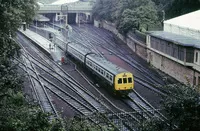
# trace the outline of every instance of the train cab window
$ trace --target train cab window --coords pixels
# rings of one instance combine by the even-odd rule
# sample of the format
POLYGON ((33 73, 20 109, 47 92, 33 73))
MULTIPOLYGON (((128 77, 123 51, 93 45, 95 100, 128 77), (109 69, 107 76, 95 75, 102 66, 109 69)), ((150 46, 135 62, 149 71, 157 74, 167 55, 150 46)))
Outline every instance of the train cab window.
POLYGON ((128 83, 132 83, 132 78, 130 76, 128 79, 128 83))
POLYGON ((122 84, 122 78, 119 78, 118 80, 118 84, 122 84))
POLYGON ((123 78, 123 83, 127 83, 127 78, 123 78))

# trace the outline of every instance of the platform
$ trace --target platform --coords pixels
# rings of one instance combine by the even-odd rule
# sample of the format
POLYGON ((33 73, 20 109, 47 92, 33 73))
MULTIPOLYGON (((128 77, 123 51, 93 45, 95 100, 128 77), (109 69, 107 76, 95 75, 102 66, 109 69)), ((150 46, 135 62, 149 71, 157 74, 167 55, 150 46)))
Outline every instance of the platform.
POLYGON ((53 60, 57 62, 61 62, 62 57, 64 57, 64 53, 60 48, 56 46, 57 45, 53 43, 42 36, 28 29, 25 30, 27 31, 19 30, 19 31, 29 39, 31 40, 45 51, 52 56, 53 60))

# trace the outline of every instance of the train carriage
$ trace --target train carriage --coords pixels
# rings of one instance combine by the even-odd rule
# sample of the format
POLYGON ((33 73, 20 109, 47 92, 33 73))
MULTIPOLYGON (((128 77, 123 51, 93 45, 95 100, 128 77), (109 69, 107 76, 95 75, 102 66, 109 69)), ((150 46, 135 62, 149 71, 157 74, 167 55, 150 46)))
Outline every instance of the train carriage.
POLYGON ((106 82, 110 91, 111 89, 114 94, 126 95, 132 90, 134 86, 133 74, 120 67, 110 62, 105 59, 94 53, 83 45, 75 43, 69 43, 67 49, 67 53, 83 64, 90 70, 95 73, 95 74, 105 82, 106 82))
POLYGON ((86 56, 86 65, 89 69, 90 68, 100 77, 110 85, 110 87, 114 93, 119 94, 125 94, 125 95, 133 89, 134 84, 133 77, 132 73, 131 73, 120 67, 114 64, 99 56, 95 54, 91 54, 91 55, 86 56))

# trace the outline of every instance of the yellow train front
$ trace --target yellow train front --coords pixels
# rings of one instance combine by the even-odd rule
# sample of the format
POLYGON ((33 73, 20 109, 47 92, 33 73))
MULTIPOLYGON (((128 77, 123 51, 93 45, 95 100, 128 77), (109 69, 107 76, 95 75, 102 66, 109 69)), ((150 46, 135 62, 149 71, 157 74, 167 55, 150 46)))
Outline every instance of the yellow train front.
POLYGON ((134 79, 132 73, 128 72, 122 72, 124 73, 120 73, 116 75, 115 74, 114 85, 114 91, 117 93, 115 94, 126 95, 130 92, 131 92, 134 87, 134 79))

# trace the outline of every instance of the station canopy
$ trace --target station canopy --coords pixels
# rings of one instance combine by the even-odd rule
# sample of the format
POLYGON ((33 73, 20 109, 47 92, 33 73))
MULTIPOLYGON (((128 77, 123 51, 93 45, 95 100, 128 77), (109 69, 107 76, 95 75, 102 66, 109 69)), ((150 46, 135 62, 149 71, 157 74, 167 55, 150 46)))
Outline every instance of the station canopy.
POLYGON ((191 37, 197 39, 199 39, 200 41, 200 10, 197 10, 197 11, 186 14, 181 16, 164 21, 164 31, 173 33, 186 36, 191 37))

